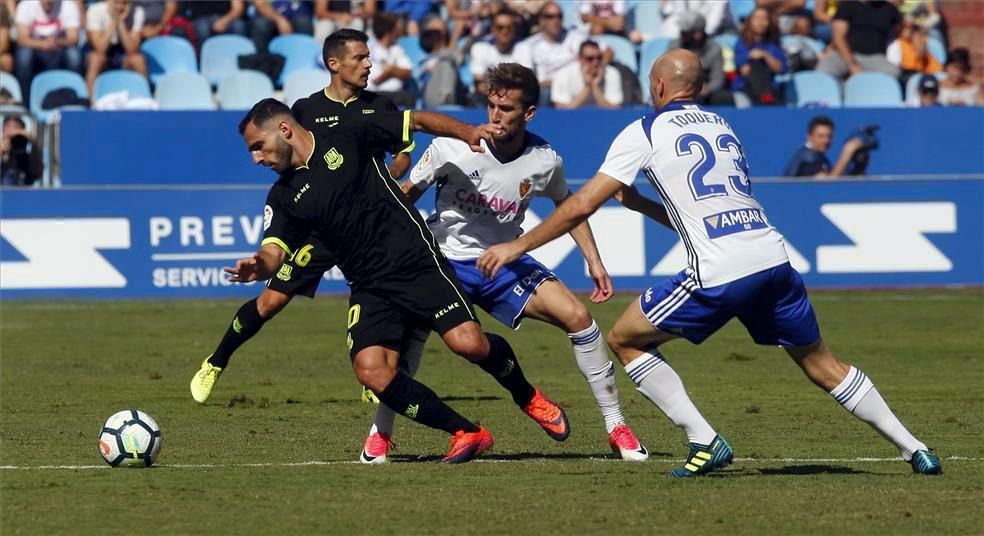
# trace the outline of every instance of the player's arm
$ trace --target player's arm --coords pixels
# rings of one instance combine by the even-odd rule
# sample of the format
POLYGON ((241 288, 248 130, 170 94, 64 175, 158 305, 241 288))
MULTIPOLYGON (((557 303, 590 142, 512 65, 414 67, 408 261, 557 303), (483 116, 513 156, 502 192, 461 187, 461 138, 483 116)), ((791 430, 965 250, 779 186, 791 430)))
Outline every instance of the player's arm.
POLYGON ((487 124, 475 126, 465 123, 444 114, 433 112, 413 111, 411 115, 411 128, 415 131, 422 131, 440 137, 450 137, 461 140, 467 143, 474 152, 485 152, 480 143, 482 139, 491 144, 493 135, 502 134, 502 126, 487 124))
POLYGON ((435 181, 437 168, 443 164, 442 153, 439 147, 443 142, 436 138, 427 149, 418 163, 412 170, 408 179, 401 184, 401 189, 408 198, 411 204, 415 204, 423 194, 435 181))
POLYGON ((252 257, 244 258, 237 261, 234 267, 227 267, 223 270, 230 275, 229 281, 243 283, 269 279, 275 275, 288 257, 286 250, 280 245, 273 243, 265 243, 252 257))
POLYGON ((411 164, 411 160, 408 152, 401 152, 393 155, 393 159, 390 165, 388 166, 391 177, 395 180, 401 179, 407 172, 410 168, 411 164))
MULTIPOLYGON (((589 275, 594 282, 595 286, 590 298, 593 303, 602 303, 608 300, 614 295, 613 284, 600 256, 594 236, 588 220, 585 220, 572 229, 569 234, 578 247, 587 264, 589 275)), ((563 202, 555 202, 558 208, 563 202)), ((573 194, 568 193, 568 198, 573 194)))
POLYGON ((603 173, 597 173, 589 182, 576 193, 565 200, 546 220, 529 232, 510 242, 493 246, 486 250, 478 260, 476 266, 486 277, 493 277, 504 266, 516 260, 523 254, 547 243, 563 234, 568 233, 585 220, 617 192, 621 189, 622 183, 603 173))
POLYGON ((613 197, 625 207, 639 213, 669 228, 673 228, 665 208, 663 205, 655 201, 640 194, 634 186, 624 186, 613 197))

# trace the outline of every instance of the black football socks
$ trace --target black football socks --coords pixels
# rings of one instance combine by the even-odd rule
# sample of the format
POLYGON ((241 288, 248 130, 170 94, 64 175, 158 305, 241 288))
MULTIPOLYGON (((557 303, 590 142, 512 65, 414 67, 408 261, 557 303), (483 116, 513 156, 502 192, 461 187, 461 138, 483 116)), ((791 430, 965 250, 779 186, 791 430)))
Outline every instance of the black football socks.
POLYGON ((376 393, 381 402, 397 413, 405 416, 428 427, 439 429, 451 434, 461 430, 471 433, 478 432, 479 427, 456 412, 446 404, 428 387, 410 377, 400 370, 381 393, 376 393))
POLYGON ((532 399, 535 393, 535 389, 526 379, 511 347, 505 339, 498 335, 491 333, 486 333, 490 346, 489 354, 484 360, 475 363, 480 367, 511 393, 514 402, 522 408, 526 407, 532 399))
POLYGON ((258 311, 256 298, 243 304, 237 312, 231 324, 213 354, 208 358, 208 362, 213 365, 224 369, 232 355, 239 347, 259 332, 267 320, 261 317, 258 311))

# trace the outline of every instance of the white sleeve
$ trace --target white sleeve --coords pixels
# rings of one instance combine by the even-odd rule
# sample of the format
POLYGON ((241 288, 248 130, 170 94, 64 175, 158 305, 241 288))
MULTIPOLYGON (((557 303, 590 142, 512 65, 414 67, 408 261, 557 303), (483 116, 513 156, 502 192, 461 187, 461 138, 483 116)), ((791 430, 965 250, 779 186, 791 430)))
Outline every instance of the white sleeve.
POLYGON ((621 75, 618 70, 613 67, 609 66, 605 68, 604 93, 605 99, 612 104, 622 105, 624 100, 622 86, 621 75))
POLYGON ((886 51, 886 59, 892 64, 896 66, 900 66, 902 59, 902 55, 901 44, 899 39, 895 39, 888 47, 886 51))
MULTIPOLYGON (((552 103, 569 104, 573 101, 574 96, 570 86, 574 85, 570 82, 571 74, 570 76, 571 69, 565 67, 556 73, 551 86, 551 93, 550 95, 552 103)), ((575 64, 579 70, 579 64, 575 64)))
POLYGON ((412 69, 413 65, 409 57, 403 48, 396 44, 391 50, 390 63, 395 65, 400 68, 408 69, 412 69))
POLYGON ((144 26, 145 22, 145 13, 143 8, 139 6, 134 6, 135 11, 134 12, 133 25, 130 30, 133 32, 141 32, 144 26))
POLYGON ((104 32, 109 25, 108 12, 105 8, 108 6, 104 3, 94 5, 88 9, 86 24, 86 31, 90 33, 99 32, 104 32))
POLYGON ((485 51, 486 51, 485 43, 477 43, 472 46, 470 56, 471 54, 470 68, 472 75, 476 78, 484 77, 488 65, 487 64, 485 51))
POLYGON ((60 10, 59 18, 65 30, 66 29, 75 29, 80 28, 81 22, 81 18, 78 6, 75 2, 69 1, 62 1, 60 10))
POLYGON ((528 68, 536 70, 534 68, 532 53, 532 47, 530 43, 526 41, 519 42, 521 43, 516 44, 513 53, 513 57, 515 62, 528 68))
POLYGON ((599 172, 609 176, 627 185, 631 185, 642 168, 652 155, 652 148, 642 128, 641 120, 637 120, 627 126, 613 141, 599 172))
POLYGON ((581 15, 593 15, 593 2, 589 0, 582 0, 579 6, 579 10, 578 10, 581 15))
POLYGON ((436 179, 436 171, 444 162, 444 155, 441 150, 442 140, 439 138, 435 138, 425 151, 416 165, 412 168, 409 179, 411 183, 423 190, 425 190, 431 186, 436 179))
POLYGON ((616 15, 621 16, 627 14, 627 4, 625 0, 615 0, 613 3, 613 10, 616 15))
POLYGON ((32 25, 35 15, 35 11, 40 8, 40 3, 24 2, 18 2, 15 9, 14 20, 15 24, 20 24, 30 26, 32 25))
POLYGON ((558 203, 564 200, 567 196, 569 192, 569 186, 566 180, 562 158, 555 153, 555 166, 548 182, 541 195, 547 197, 558 203))
POLYGON ((708 36, 716 35, 719 31, 724 23, 729 12, 729 6, 727 2, 719 2, 718 1, 703 4, 704 17, 706 21, 705 32, 708 36))

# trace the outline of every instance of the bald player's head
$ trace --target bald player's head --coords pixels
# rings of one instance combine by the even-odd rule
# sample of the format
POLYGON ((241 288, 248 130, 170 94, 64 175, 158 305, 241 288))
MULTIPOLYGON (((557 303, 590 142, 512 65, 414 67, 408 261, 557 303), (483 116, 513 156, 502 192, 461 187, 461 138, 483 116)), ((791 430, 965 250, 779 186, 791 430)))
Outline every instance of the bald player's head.
POLYGON ((650 71, 650 88, 654 106, 658 109, 675 100, 695 100, 701 91, 703 82, 703 71, 698 56, 689 50, 681 49, 675 49, 664 54, 655 61, 650 71))

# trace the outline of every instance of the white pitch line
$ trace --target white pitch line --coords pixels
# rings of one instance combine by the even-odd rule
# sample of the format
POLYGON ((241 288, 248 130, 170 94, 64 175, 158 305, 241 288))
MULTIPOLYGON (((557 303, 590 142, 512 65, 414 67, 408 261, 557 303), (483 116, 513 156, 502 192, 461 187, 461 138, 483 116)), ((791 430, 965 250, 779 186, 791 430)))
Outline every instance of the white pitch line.
MULTIPOLYGON (((285 467, 351 465, 360 464, 356 461, 336 460, 332 461, 318 461, 269 463, 213 464, 161 464, 156 467, 182 469, 238 468, 285 467)), ((761 463, 870 463, 901 462, 902 458, 887 458, 860 457, 856 458, 735 458, 734 462, 761 463)), ((42 465, 34 466, 12 465, 0 465, 0 470, 93 470, 110 469, 109 465, 42 465)), ((550 458, 508 459, 486 459, 476 459, 472 463, 492 463, 499 464, 541 462, 564 461, 550 458)), ((984 461, 984 458, 957 456, 942 458, 946 461, 984 461)), ((650 458, 648 462, 665 463, 683 463, 685 459, 661 458, 650 458)), ((621 462, 621 460, 613 458, 585 458, 593 462, 621 462)), ((395 463, 414 463, 410 460, 401 461, 395 463)))

